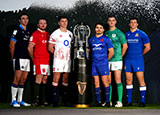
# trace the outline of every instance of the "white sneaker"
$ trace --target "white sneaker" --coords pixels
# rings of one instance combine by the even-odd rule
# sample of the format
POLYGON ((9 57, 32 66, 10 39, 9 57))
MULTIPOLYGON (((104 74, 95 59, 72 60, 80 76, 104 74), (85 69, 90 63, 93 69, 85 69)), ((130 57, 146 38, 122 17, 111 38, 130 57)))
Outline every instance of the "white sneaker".
POLYGON ((10 105, 13 107, 20 107, 20 104, 15 100, 13 101, 12 101, 10 105))
POLYGON ((22 101, 18 103, 22 106, 27 106, 25 107, 30 106, 32 105, 30 104, 29 104, 23 101, 22 101))
MULTIPOLYGON (((102 104, 103 108, 106 104, 106 102, 105 102, 102 104)), ((110 107, 112 107, 112 102, 110 102, 110 107)))
POLYGON ((110 107, 112 107, 112 102, 110 102, 110 107))
POLYGON ((117 100, 117 105, 116 103, 115 107, 123 107, 123 106, 122 102, 118 101, 117 100))

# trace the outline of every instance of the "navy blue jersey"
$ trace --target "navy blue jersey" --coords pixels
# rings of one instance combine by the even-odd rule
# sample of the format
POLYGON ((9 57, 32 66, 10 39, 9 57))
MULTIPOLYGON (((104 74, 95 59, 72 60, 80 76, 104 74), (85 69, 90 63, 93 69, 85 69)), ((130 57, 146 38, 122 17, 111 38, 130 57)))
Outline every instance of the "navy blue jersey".
POLYGON ((16 28, 13 32, 11 39, 12 40, 16 42, 15 46, 14 57, 14 58, 18 58, 29 59, 28 48, 27 50, 30 36, 30 32, 28 30, 24 30, 24 29, 20 24, 19 27, 16 28))
POLYGON ((132 32, 130 31, 126 33, 126 37, 128 45, 128 49, 126 54, 126 58, 130 59, 134 59, 138 57, 142 57, 143 55, 143 50, 144 44, 148 43, 150 42, 148 37, 146 33, 138 29, 134 32, 132 32))
POLYGON ((113 48, 112 42, 111 41, 107 36, 103 35, 102 36, 98 38, 95 36, 93 36, 93 37, 89 39, 89 47, 92 51, 92 62, 100 65, 102 64, 104 65, 105 63, 106 65, 108 61, 108 57, 107 53, 109 48, 113 48))

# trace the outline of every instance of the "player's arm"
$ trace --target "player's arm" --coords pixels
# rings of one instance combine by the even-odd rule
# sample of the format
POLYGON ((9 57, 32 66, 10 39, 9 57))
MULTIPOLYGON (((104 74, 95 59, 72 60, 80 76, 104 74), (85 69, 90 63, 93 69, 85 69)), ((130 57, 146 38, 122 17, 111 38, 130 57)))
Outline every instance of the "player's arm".
POLYGON ((33 43, 29 43, 28 47, 28 51, 31 58, 33 59, 33 53, 35 44, 33 43))
POLYGON ((16 42, 12 40, 10 40, 9 48, 11 56, 11 61, 13 61, 14 54, 15 46, 16 42))
POLYGON ((54 54, 54 50, 55 44, 51 43, 50 43, 48 45, 48 51, 53 54, 54 54))
POLYGON ((109 51, 108 56, 108 60, 110 60, 114 54, 114 49, 113 48, 109 48, 108 51, 109 51))
POLYGON ((122 58, 124 56, 126 52, 128 47, 127 43, 126 43, 122 45, 122 58))
POLYGON ((151 48, 150 43, 146 43, 145 45, 144 43, 143 55, 144 55, 149 52, 151 48))

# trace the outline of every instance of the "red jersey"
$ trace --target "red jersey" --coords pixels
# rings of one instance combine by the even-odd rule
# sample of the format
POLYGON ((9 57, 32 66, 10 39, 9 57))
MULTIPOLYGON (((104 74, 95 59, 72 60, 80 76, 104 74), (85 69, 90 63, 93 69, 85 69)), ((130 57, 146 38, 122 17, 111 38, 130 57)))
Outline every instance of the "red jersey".
POLYGON ((47 49, 47 46, 50 34, 47 32, 43 32, 39 29, 37 29, 32 35, 30 38, 29 44, 30 43, 31 43, 35 44, 34 53, 34 58, 42 58, 42 59, 44 58, 47 59, 45 58, 49 59, 49 53, 47 49))

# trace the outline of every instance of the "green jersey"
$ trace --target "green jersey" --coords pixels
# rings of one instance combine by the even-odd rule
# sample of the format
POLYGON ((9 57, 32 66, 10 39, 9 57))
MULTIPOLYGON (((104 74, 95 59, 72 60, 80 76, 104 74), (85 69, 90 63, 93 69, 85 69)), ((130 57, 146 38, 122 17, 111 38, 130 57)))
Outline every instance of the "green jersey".
POLYGON ((108 61, 110 62, 117 61, 121 61, 122 59, 122 45, 126 43, 127 43, 127 41, 124 33, 117 28, 114 29, 116 30, 111 31, 109 30, 105 32, 105 35, 109 37, 111 39, 113 46, 114 50, 114 54, 113 57, 108 61))

